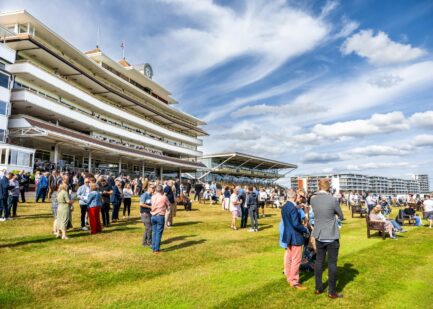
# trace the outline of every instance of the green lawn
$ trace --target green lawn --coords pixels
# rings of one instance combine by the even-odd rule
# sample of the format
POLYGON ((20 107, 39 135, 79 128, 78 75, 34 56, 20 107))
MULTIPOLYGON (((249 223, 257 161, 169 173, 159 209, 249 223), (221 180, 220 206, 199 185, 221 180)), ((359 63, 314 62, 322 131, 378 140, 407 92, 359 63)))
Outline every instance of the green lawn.
MULTIPOLYGON (((152 255, 150 249, 141 247, 143 225, 138 219, 138 206, 136 201, 133 205, 134 218, 127 222, 121 222, 107 229, 101 234, 91 236, 79 230, 69 233, 70 239, 62 241, 51 236, 52 221, 50 204, 19 204, 20 217, 13 221, 0 223, 0 308, 16 307, 29 308, 94 308, 99 307, 122 308, 311 308, 329 306, 336 308, 432 308, 431 291, 433 284, 433 230, 423 227, 407 227, 409 232, 401 235, 397 241, 375 237, 367 240, 364 219, 350 218, 346 209, 347 220, 343 226, 339 264, 339 278, 338 287, 345 297, 338 300, 330 300, 324 295, 314 296, 314 277, 312 273, 303 273, 301 278, 307 287, 306 292, 290 289, 282 275, 283 250, 278 246, 278 226, 280 219, 279 210, 267 208, 268 216, 260 220, 261 232, 249 233, 244 230, 233 231, 229 229, 230 215, 218 206, 194 204, 192 212, 178 211, 174 227, 164 232, 162 248, 165 252, 159 256, 152 255)), ((79 227, 79 207, 74 213, 74 226, 79 227)))

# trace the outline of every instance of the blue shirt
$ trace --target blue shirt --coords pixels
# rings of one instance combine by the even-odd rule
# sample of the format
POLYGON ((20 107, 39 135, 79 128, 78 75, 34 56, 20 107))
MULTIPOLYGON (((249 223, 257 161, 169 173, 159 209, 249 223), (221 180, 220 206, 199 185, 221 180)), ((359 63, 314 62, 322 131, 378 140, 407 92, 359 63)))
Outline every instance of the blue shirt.
POLYGON ((287 243, 284 243, 283 240, 284 228, 284 224, 282 220, 281 221, 279 227, 279 243, 281 248, 287 249, 287 243))
MULTIPOLYGON (((149 206, 151 206, 151 202, 152 194, 145 192, 140 197, 140 205, 145 204, 149 206)), ((150 213, 151 209, 143 207, 140 207, 140 213, 150 213)))
POLYGON ((96 191, 91 191, 93 192, 90 192, 86 200, 85 201, 89 208, 99 207, 102 206, 102 198, 100 192, 96 191))
POLYGON ((39 180, 38 187, 41 188, 47 188, 48 186, 48 182, 47 177, 46 177, 43 175, 42 175, 39 180))

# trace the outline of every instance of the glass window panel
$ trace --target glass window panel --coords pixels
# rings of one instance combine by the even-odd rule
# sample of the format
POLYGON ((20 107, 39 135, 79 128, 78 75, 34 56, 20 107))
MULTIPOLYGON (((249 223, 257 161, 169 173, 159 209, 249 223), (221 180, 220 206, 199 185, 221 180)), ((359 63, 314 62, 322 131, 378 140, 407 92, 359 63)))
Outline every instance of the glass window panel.
POLYGON ((8 88, 9 84, 9 76, 4 74, 0 72, 0 86, 6 88, 8 88))
POLYGON ((30 154, 25 152, 20 151, 18 152, 17 161, 17 165, 24 166, 29 166, 30 158, 30 154))
POLYGON ((10 153, 10 157, 9 164, 14 165, 18 164, 17 163, 18 151, 14 150, 11 150, 10 153))
POLYGON ((0 115, 6 115, 7 113, 7 103, 3 101, 0 101, 0 115))

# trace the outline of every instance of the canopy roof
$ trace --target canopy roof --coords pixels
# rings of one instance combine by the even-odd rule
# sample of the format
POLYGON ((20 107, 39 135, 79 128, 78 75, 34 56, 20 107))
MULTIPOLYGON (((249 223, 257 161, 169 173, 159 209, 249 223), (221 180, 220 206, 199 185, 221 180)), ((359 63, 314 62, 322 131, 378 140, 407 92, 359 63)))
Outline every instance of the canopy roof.
POLYGON ((235 152, 230 153, 209 154, 202 157, 204 159, 211 159, 215 162, 221 162, 226 161, 227 164, 232 165, 241 166, 245 168, 253 168, 258 170, 277 169, 296 169, 297 165, 274 160, 265 158, 243 153, 235 152))

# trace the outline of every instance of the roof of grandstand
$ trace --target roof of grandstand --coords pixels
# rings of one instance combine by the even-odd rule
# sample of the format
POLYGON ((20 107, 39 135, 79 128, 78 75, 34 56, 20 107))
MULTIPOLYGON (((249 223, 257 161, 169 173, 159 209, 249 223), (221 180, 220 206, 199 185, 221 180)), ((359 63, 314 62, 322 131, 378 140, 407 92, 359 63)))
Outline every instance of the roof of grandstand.
POLYGON ((225 161, 225 163, 239 167, 251 168, 259 170, 276 169, 296 169, 297 165, 274 160, 256 156, 243 153, 235 152, 227 153, 209 154, 202 157, 204 159, 215 159, 222 162, 225 161))

